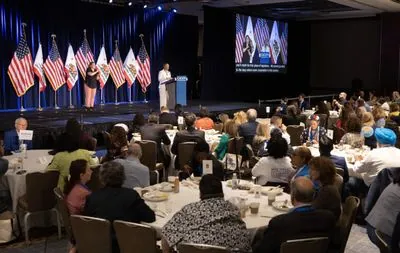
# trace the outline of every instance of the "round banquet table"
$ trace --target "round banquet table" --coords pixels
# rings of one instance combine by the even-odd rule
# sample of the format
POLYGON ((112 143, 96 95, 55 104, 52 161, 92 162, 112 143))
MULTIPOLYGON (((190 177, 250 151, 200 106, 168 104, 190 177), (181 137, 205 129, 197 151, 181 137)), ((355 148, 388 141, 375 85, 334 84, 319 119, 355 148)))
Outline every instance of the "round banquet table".
MULTIPOLYGON (((187 186, 183 183, 180 183, 180 193, 168 193, 169 197, 167 201, 159 202, 145 201, 156 213, 156 221, 152 223, 145 223, 153 227, 160 235, 161 230, 166 223, 172 218, 174 214, 181 210, 186 205, 195 202, 200 201, 200 195, 198 186, 193 184, 187 186), (164 217, 160 217, 157 213, 160 212, 166 215, 164 217)), ((247 229, 252 231, 253 236, 258 228, 268 225, 270 219, 285 212, 276 209, 268 205, 268 197, 262 194, 260 198, 255 198, 255 193, 250 193, 246 190, 234 190, 226 185, 226 182, 222 182, 225 199, 228 200, 233 197, 240 197, 246 199, 246 203, 247 205, 253 202, 260 202, 259 214, 251 214, 249 208, 246 213, 246 217, 242 219, 246 224, 247 229)), ((290 195, 286 193, 282 193, 276 197, 276 201, 283 201, 288 200, 290 204, 290 195)))
POLYGON ((9 168, 5 175, 9 187, 13 206, 13 210, 15 213, 19 197, 23 196, 26 192, 26 174, 36 172, 44 172, 47 166, 52 160, 52 156, 47 153, 51 150, 28 150, 28 157, 24 159, 24 154, 20 153, 16 153, 12 155, 3 157, 9 161, 9 168), (16 173, 13 167, 12 163, 19 158, 23 158, 23 170, 26 170, 26 173, 20 175, 16 173))

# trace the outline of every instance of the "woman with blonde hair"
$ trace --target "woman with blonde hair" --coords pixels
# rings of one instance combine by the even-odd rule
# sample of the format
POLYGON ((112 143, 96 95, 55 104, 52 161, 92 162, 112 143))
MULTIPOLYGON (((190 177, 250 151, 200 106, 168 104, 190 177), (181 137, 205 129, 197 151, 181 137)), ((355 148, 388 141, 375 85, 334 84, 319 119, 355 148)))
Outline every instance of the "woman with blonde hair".
POLYGON ((385 111, 381 106, 377 106, 373 109, 372 114, 373 115, 375 122, 375 126, 378 127, 384 127, 385 125, 386 120, 386 116, 387 116, 385 111))
POLYGON ((243 111, 238 111, 240 112, 236 112, 234 115, 233 121, 237 124, 235 125, 240 125, 247 122, 247 114, 243 111))
POLYGON ((376 148, 376 139, 374 135, 375 123, 373 115, 369 112, 365 112, 362 117, 362 125, 361 134, 364 138, 364 144, 370 147, 371 149, 376 148))
POLYGON ((270 129, 268 124, 267 124, 262 123, 258 124, 256 131, 256 135, 254 136, 252 144, 252 149, 254 153, 257 153, 260 148, 260 147, 264 146, 264 143, 270 139, 270 129))

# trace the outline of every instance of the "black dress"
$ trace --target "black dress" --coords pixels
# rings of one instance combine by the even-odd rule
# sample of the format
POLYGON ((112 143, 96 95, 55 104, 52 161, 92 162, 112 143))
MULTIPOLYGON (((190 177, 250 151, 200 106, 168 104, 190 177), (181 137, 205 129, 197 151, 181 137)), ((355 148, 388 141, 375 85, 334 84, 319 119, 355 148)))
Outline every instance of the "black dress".
POLYGON ((96 89, 97 87, 97 83, 98 83, 97 79, 97 75, 90 76, 89 73, 90 72, 94 72, 90 69, 92 68, 87 68, 86 73, 86 84, 88 87, 92 89, 96 89))

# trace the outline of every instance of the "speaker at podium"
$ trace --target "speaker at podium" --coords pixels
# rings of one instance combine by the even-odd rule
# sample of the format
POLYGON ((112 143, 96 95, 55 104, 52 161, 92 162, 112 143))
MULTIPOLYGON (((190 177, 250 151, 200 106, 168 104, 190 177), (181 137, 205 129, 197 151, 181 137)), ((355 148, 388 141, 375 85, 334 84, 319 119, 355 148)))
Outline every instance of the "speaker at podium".
POLYGON ((171 79, 165 82, 166 88, 166 89, 168 96, 167 105, 170 110, 174 109, 176 104, 180 104, 184 106, 187 106, 186 87, 188 79, 187 76, 178 76, 176 77, 171 79))

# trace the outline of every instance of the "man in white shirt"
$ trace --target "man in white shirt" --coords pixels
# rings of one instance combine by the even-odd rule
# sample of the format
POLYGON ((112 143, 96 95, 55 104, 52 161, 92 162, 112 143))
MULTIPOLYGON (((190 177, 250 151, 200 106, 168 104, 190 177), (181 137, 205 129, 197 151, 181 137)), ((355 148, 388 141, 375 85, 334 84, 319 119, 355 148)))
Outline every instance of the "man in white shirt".
POLYGON ((385 168, 389 168, 400 167, 400 150, 394 146, 397 138, 395 133, 391 129, 385 128, 375 128, 375 135, 377 142, 377 148, 372 150, 364 157, 360 156, 356 157, 356 161, 353 168, 354 172, 362 178, 356 178, 352 177, 350 181, 352 191, 357 192, 362 192, 368 188, 374 180, 378 173, 385 168), (361 180, 363 180, 364 186, 361 180))
POLYGON ((286 140, 289 145, 291 141, 290 136, 287 132, 286 130, 286 126, 282 123, 282 117, 275 115, 276 116, 272 116, 270 122, 270 131, 273 132, 271 131, 275 128, 279 129, 282 133, 282 137, 286 140))
POLYGON ((165 82, 171 79, 171 73, 169 70, 169 65, 170 64, 166 63, 163 65, 163 69, 161 71, 160 70, 158 75, 159 85, 159 90, 160 104, 160 108, 164 106, 167 107, 168 95, 166 88, 165 82))

